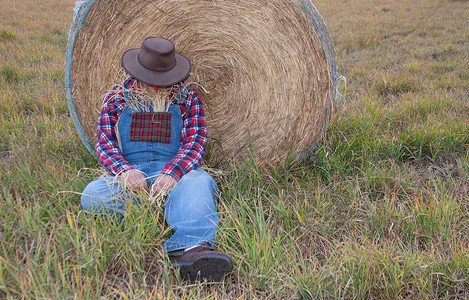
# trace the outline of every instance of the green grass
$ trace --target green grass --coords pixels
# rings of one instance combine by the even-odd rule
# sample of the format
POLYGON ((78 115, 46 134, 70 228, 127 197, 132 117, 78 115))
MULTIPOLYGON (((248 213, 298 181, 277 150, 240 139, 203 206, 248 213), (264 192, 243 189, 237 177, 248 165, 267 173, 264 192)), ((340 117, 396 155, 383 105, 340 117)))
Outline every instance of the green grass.
MULTIPOLYGON (((80 213, 79 194, 88 183, 102 172, 94 158, 83 145, 70 118, 65 96, 63 63, 68 29, 72 19, 74 1, 21 1, 0 0, 0 90, 0 298, 96 298, 101 297, 190 299, 263 298, 275 299, 356 298, 469 298, 469 72, 467 15, 469 11, 468 1, 431 2, 393 1, 378 5, 372 1, 314 1, 327 24, 335 45, 340 73, 348 78, 347 97, 337 108, 325 136, 303 164, 290 168, 287 164, 269 172, 251 160, 215 176, 221 191, 220 224, 216 239, 219 248, 230 253, 234 261, 234 271, 223 283, 188 285, 181 280, 162 250, 162 244, 170 234, 164 222, 161 209, 154 207, 129 207, 129 214, 122 223, 110 218, 98 218, 80 213)), ((210 150, 213 155, 217 148, 215 139, 210 150)))
POLYGON ((2 30, 0 33, 0 40, 12 40, 16 39, 16 38, 15 34, 10 31, 6 30, 2 30))

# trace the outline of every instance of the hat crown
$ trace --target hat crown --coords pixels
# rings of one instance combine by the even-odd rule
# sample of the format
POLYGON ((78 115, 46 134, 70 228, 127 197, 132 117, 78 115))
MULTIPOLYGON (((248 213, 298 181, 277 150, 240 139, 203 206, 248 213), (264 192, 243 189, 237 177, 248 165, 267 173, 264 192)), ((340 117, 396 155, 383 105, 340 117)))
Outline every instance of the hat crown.
POLYGON ((153 71, 161 72, 165 72, 170 70, 174 68, 176 64, 175 50, 175 46, 173 42, 167 39, 159 37, 151 37, 145 39, 142 43, 140 54, 138 56, 138 60, 141 65, 146 68, 153 71))

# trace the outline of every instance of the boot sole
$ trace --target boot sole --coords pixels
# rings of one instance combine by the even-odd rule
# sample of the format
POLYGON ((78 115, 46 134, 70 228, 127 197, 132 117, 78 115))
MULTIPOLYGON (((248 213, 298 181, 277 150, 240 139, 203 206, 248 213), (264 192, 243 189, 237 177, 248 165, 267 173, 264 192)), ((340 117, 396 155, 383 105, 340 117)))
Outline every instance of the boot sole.
POLYGON ((180 274, 183 279, 194 283, 198 281, 219 282, 223 279, 226 274, 232 271, 233 265, 231 259, 227 255, 216 253, 211 254, 205 254, 194 260, 176 260, 175 263, 180 269, 180 274))

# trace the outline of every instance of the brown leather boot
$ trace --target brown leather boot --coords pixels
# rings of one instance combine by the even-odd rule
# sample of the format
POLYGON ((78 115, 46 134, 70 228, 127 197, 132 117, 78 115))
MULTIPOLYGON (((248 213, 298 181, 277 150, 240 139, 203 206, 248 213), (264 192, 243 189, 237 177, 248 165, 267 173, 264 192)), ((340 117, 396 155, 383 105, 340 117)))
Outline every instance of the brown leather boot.
POLYGON ((233 265, 231 258, 227 254, 217 251, 206 245, 200 245, 184 253, 184 254, 174 261, 174 264, 179 267, 181 277, 185 280, 189 281, 192 283, 199 281, 220 282, 226 274, 232 271, 233 265))

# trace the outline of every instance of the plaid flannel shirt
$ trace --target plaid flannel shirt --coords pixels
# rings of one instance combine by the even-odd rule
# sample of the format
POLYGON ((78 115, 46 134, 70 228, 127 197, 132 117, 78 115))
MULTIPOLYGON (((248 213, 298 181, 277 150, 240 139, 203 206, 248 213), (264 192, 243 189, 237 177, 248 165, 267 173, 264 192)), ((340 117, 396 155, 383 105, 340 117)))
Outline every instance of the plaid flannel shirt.
MULTIPOLYGON (((162 170, 162 174, 166 174, 171 176, 178 180, 185 174, 201 165, 205 155, 206 135, 206 124, 204 111, 201 100, 194 89, 189 89, 188 95, 185 101, 179 104, 182 116, 183 124, 179 150, 177 154, 162 170)), ((130 77, 124 81, 122 85, 116 85, 112 89, 105 97, 98 123, 98 140, 96 145, 97 155, 100 162, 110 175, 116 175, 122 172, 133 168, 125 159, 121 150, 119 147, 115 129, 118 119, 122 112, 126 104, 123 96, 122 89, 135 88, 140 89, 137 81, 134 77, 130 77)))

